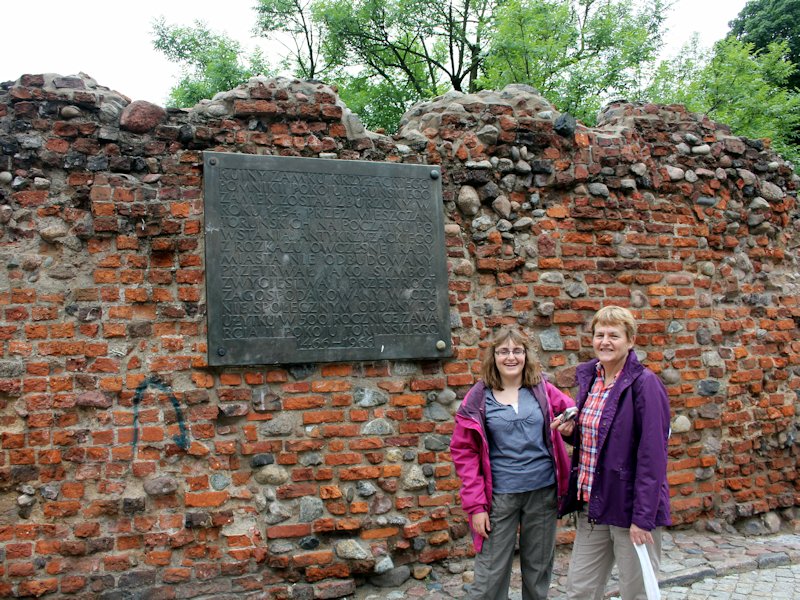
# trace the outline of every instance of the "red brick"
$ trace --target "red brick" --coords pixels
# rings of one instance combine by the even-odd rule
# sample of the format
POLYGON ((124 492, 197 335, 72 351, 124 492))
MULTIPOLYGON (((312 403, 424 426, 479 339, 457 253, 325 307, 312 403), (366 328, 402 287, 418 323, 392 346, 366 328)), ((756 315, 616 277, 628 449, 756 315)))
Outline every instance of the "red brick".
POLYGON ((46 517, 51 518, 62 518, 77 515, 81 508, 81 503, 74 501, 59 501, 57 502, 46 502, 43 507, 43 510, 46 517))
POLYGON ((54 578, 47 579, 29 579, 19 582, 17 596, 30 596, 39 597, 49 593, 57 592, 58 588, 58 579, 54 578))
POLYGON ((349 577, 350 573, 350 569, 346 564, 340 563, 337 563, 323 567, 315 567, 311 566, 307 567, 305 572, 306 580, 310 582, 320 581, 324 579, 333 578, 343 579, 349 577))
POLYGON ((316 496, 319 488, 313 484, 285 484, 278 487, 276 491, 277 497, 281 499, 287 499, 305 496, 316 496))
POLYGON ((340 392, 351 390, 351 384, 346 381, 316 381, 311 383, 311 387, 312 391, 320 393, 340 392))
POLYGON ((7 559, 12 560, 32 557, 33 551, 33 544, 29 543, 17 543, 13 544, 7 544, 5 548, 6 556, 7 559))
POLYGON ((176 583, 189 581, 191 574, 191 569, 187 568, 169 568, 162 571, 161 579, 165 583, 176 583))
POLYGON ((322 551, 308 552, 292 556, 292 564, 297 567, 306 567, 312 565, 325 565, 333 562, 334 555, 332 551, 328 550, 322 551))
POLYGON ((363 467, 358 467, 346 469, 342 469, 340 472, 340 478, 344 481, 356 481, 364 479, 374 479, 382 476, 382 471, 380 467, 376 466, 367 466, 363 467))
POLYGON ((185 505, 188 507, 218 507, 224 504, 229 498, 229 493, 226 491, 207 491, 209 492, 193 493, 185 493, 185 505))
POLYGON ((266 531, 267 537, 270 539, 283 538, 302 537, 311 534, 311 525, 307 523, 302 523, 300 524, 278 525, 268 527, 266 531))
POLYGON ((363 539, 382 539, 391 537, 399 534, 400 532, 399 528, 395 527, 384 527, 386 528, 381 528, 365 530, 361 532, 360 537, 363 539))
POLYGON ((87 585, 87 578, 79 575, 66 575, 61 578, 60 592, 64 594, 74 594, 82 590, 87 585))
POLYGON ((303 423, 307 425, 314 424, 336 422, 342 422, 344 419, 344 412, 340 410, 329 410, 327 411, 308 411, 303 414, 303 423))
POLYGON ((316 395, 312 396, 289 396, 284 398, 282 402, 283 408, 286 410, 305 410, 322 407, 326 402, 325 397, 316 395))
POLYGON ((353 365, 349 364, 329 364, 321 366, 321 373, 322 377, 347 377, 353 375, 353 365))

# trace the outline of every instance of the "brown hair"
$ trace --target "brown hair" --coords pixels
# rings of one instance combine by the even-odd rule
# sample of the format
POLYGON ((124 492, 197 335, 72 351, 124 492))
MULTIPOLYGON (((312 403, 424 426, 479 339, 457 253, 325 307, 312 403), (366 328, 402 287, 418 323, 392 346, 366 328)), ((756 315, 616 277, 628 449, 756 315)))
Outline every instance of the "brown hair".
POLYGON ((612 305, 601 308, 596 312, 591 322, 591 330, 593 335, 596 325, 615 326, 623 326, 629 341, 633 344, 636 334, 636 322, 633 315, 629 309, 618 306, 612 305))
POLYGON ((522 375, 522 386, 531 387, 541 382, 541 366, 527 336, 518 328, 505 327, 496 332, 491 339, 489 345, 485 348, 481 368, 481 378, 487 387, 498 390, 503 390, 502 383, 495 361, 495 349, 509 340, 516 345, 524 347, 526 352, 525 363, 522 375))

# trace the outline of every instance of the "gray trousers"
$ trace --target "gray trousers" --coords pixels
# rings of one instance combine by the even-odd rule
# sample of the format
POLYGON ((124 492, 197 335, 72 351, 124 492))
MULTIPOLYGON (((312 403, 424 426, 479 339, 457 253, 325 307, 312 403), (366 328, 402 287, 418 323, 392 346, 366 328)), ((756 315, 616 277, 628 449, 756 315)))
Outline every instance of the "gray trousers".
MULTIPOLYGON (((577 530, 570 563, 567 584, 567 599, 572 600, 602 600, 605 587, 611 573, 615 560, 618 567, 621 600, 647 600, 638 556, 629 536, 630 529, 606 525, 589 523, 586 512, 582 509, 577 516, 577 530)), ((661 550, 661 527, 651 532, 655 543, 646 546, 654 572, 658 574, 661 550)))
POLYGON ((489 516, 491 528, 488 539, 484 540, 482 551, 476 555, 474 568, 475 579, 468 596, 469 600, 507 600, 518 529, 519 533, 519 551, 522 580, 522 600, 543 600, 547 598, 553 566, 557 518, 557 505, 555 485, 533 491, 510 494, 493 494, 491 512, 489 516))

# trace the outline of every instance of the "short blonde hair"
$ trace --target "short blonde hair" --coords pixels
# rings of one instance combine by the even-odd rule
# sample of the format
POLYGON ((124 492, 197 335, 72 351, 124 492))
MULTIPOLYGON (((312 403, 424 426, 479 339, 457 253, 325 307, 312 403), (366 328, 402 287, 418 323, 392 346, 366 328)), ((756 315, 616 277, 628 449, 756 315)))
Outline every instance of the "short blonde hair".
POLYGON ((629 309, 618 306, 610 305, 602 308, 596 312, 591 322, 591 330, 593 334, 597 325, 614 326, 623 326, 629 341, 633 343, 636 335, 636 323, 633 315, 629 309))
POLYGON ((481 368, 481 378, 487 387, 498 390, 503 390, 502 381, 495 360, 495 350, 501 345, 510 340, 516 345, 525 347, 526 358, 522 376, 522 387, 533 387, 541 381, 541 366, 528 338, 519 328, 505 327, 496 332, 491 339, 489 345, 485 348, 481 368))

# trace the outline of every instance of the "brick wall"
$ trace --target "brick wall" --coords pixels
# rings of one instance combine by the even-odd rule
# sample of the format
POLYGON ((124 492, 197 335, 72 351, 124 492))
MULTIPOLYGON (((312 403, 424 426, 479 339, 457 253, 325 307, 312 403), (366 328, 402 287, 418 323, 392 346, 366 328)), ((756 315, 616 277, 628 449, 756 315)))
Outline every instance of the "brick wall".
POLYGON ((640 322, 639 353, 668 385, 673 413, 670 472, 675 523, 724 522, 800 506, 796 417, 800 384, 800 216, 795 195, 800 179, 763 141, 734 138, 726 128, 676 106, 611 104, 594 130, 576 124, 524 85, 473 95, 450 94, 411 109, 395 139, 366 131, 327 85, 287 80, 256 80, 188 110, 170 110, 131 100, 84 77, 27 75, 0 86, 0 253, 4 261, 0 303, 0 596, 183 598, 236 593, 238 597, 331 598, 347 596, 366 577, 472 553, 447 446, 456 404, 477 377, 480 343, 495 326, 515 322, 529 329, 552 380, 569 391, 576 364, 592 356, 587 324, 596 308, 611 303, 631 306, 640 322), (202 150, 437 164, 442 168, 454 358, 445 361, 344 363, 213 369, 206 367, 202 150))

